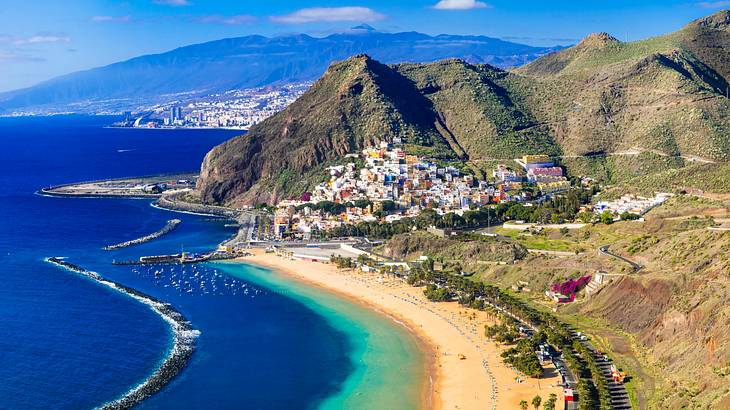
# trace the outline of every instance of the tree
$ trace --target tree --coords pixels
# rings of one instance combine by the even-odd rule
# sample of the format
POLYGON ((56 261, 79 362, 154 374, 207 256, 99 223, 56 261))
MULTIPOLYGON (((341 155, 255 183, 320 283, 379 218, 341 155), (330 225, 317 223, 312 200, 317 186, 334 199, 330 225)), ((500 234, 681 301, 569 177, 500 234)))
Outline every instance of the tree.
POLYGON ((358 199, 353 202, 354 207, 355 207, 363 209, 368 207, 368 206, 372 204, 372 203, 370 200, 366 199, 358 199))
POLYGON ((527 410, 528 406, 528 404, 526 400, 521 400, 519 404, 520 408, 523 410, 527 410))
POLYGON ((608 210, 606 210, 601 213, 600 217, 600 221, 604 224, 608 225, 613 223, 614 221, 614 217, 612 212, 608 210))
POLYGON ((593 213, 583 211, 578 214, 577 217, 578 220, 584 223, 588 223, 592 222, 594 216, 593 213))
POLYGON ((538 395, 536 395, 532 400, 531 402, 535 410, 536 410, 540 407, 542 400, 540 396, 538 395))
POLYGON ((382 207, 383 211, 387 212, 391 212, 397 209, 397 205, 394 201, 390 200, 386 200, 382 202, 382 207))
POLYGON ((551 393, 548 400, 547 400, 543 406, 543 410, 555 410, 555 406, 557 401, 557 396, 555 393, 551 393))
POLYGON ((620 216, 621 220, 637 220, 641 218, 641 216, 637 214, 628 212, 623 212, 620 216))

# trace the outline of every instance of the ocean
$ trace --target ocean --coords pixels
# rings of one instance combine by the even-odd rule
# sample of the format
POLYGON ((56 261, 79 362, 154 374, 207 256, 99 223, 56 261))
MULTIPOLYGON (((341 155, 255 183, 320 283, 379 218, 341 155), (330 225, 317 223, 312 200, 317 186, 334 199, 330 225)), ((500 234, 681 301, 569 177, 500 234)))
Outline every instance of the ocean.
POLYGON ((237 134, 231 130, 141 130, 104 128, 114 117, 61 116, 46 118, 0 118, 0 125, 0 303, 0 409, 91 409, 119 398, 152 375, 169 352, 173 341, 169 325, 147 306, 134 299, 81 276, 44 262, 50 256, 66 257, 68 261, 171 304, 187 318, 199 333, 191 361, 172 382, 138 406, 145 409, 241 408, 254 409, 302 409, 317 408, 404 409, 417 408, 423 369, 421 354, 413 336, 392 321, 341 298, 291 280, 275 272, 249 265, 223 263, 160 267, 112 266, 112 260, 135 259, 143 255, 209 250, 234 232, 220 219, 171 212, 150 207, 150 200, 116 199, 51 198, 34 194, 41 187, 62 183, 116 177, 195 171, 208 149, 237 134), (105 252, 101 247, 139 237, 157 230, 173 217, 183 221, 175 231, 146 244, 105 252))

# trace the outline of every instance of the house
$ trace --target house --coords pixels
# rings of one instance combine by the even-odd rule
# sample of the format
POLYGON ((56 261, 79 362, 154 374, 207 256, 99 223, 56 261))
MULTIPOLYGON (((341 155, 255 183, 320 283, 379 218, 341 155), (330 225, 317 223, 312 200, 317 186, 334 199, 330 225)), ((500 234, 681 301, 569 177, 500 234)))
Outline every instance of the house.
POLYGON ((554 164, 547 155, 525 155, 520 159, 514 160, 519 164, 526 170, 534 168, 552 167, 554 164))
POLYGON ((527 175, 528 181, 533 182, 549 182, 562 180, 564 179, 563 172, 562 168, 558 167, 536 167, 528 170, 527 175))

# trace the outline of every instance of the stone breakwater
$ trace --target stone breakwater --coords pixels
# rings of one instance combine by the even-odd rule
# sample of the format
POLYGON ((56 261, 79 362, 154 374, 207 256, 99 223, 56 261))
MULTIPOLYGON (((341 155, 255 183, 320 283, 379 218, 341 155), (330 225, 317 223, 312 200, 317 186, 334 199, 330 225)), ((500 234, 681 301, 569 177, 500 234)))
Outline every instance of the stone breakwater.
POLYGON ((200 334, 182 314, 169 304, 137 290, 107 279, 98 274, 68 262, 61 258, 51 257, 45 261, 67 270, 77 273, 115 290, 125 294, 147 305, 170 325, 173 335, 173 344, 167 356, 156 371, 146 379, 117 399, 99 406, 100 409, 111 410, 131 408, 139 404, 144 400, 162 389, 187 365, 195 348, 195 340, 200 334))
POLYGON ((185 201, 180 199, 180 194, 172 194, 168 195, 164 195, 152 204, 155 207, 167 210, 200 215, 220 217, 232 219, 235 219, 242 213, 238 210, 220 206, 200 204, 185 201))
POLYGON ((161 229, 155 232, 145 236, 132 240, 113 245, 107 246, 102 249, 106 250, 114 250, 136 245, 151 241, 160 237, 176 229, 181 222, 181 220, 177 219, 173 219, 168 221, 167 221, 166 225, 161 229))

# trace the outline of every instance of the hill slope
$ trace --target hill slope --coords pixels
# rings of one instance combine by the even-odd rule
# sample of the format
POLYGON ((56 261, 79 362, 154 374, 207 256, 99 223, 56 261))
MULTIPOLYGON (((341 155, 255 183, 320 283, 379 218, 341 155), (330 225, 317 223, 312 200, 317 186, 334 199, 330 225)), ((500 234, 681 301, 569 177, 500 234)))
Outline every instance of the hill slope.
POLYGON ((315 79, 321 75, 332 62, 360 53, 368 53, 387 63, 405 62, 427 62, 456 57, 479 63, 488 63, 504 67, 521 65, 553 50, 527 46, 482 36, 427 35, 414 32, 398 33, 381 33, 368 26, 359 26, 348 32, 317 38, 302 34, 269 38, 261 36, 250 36, 226 39, 179 48, 162 54, 148 55, 90 70, 79 72, 56 78, 26 89, 0 94, 0 113, 40 106, 50 108, 78 110, 79 102, 118 100, 122 107, 125 101, 135 101, 141 98, 186 92, 206 93, 315 79))
POLYGON ((727 67, 723 65, 730 55, 728 39, 730 14, 726 11, 691 23, 676 33, 632 43, 623 43, 604 33, 592 35, 575 46, 541 58, 511 73, 490 66, 450 60, 426 64, 407 63, 388 66, 362 55, 334 65, 302 98, 284 111, 252 129, 249 134, 214 149, 205 159, 200 186, 205 202, 245 202, 270 201, 304 192, 317 178, 312 176, 325 165, 378 140, 399 136, 406 141, 410 151, 470 161, 507 160, 528 153, 546 153, 557 157, 573 174, 592 175, 613 183, 682 166, 691 161, 713 162, 730 160, 730 105, 727 67))
POLYGON ((537 117, 549 125, 552 133, 565 146, 570 146, 574 155, 623 151, 638 147, 674 156, 694 156, 717 160, 730 160, 730 124, 727 120, 730 106, 727 96, 730 71, 730 12, 723 11, 691 23, 675 33, 630 43, 622 43, 605 33, 592 35, 575 46, 542 58, 514 71, 533 80, 531 92, 527 93, 537 117))
POLYGON ((526 153, 546 152, 557 153, 561 150, 544 131, 534 125, 535 121, 518 101, 514 101, 503 85, 510 74, 489 66, 475 66, 459 60, 450 60, 424 65, 409 64, 388 66, 378 62, 366 55, 358 55, 333 66, 298 100, 283 111, 251 129, 247 135, 241 136, 213 149, 204 159, 199 187, 206 202, 272 202, 284 196, 297 195, 307 189, 316 178, 312 173, 322 170, 322 165, 383 140, 399 137, 406 143, 409 151, 436 157, 470 159, 509 158, 526 153))

